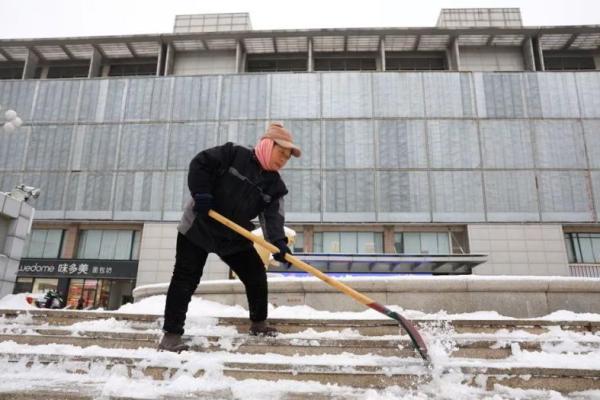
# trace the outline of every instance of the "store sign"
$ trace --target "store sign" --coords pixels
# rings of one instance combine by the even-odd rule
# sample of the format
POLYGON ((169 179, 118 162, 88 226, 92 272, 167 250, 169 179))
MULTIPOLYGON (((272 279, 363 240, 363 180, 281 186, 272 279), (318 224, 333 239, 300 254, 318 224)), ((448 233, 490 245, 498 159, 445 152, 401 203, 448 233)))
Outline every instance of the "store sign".
POLYGON ((138 265, 138 261, 106 260, 81 260, 71 259, 67 260, 45 259, 22 259, 19 266, 18 276, 53 277, 86 278, 136 278, 138 265))

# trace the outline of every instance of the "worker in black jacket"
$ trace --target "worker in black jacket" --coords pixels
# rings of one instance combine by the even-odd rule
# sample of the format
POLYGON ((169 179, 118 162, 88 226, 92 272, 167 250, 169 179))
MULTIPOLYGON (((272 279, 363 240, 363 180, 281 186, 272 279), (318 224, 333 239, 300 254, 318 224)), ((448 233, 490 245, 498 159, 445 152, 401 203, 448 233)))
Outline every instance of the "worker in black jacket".
POLYGON ((284 231, 283 198, 288 191, 278 172, 292 156, 299 157, 302 151, 294 144, 291 133, 279 123, 272 123, 253 149, 236 145, 231 142, 205 150, 196 155, 190 163, 188 185, 192 198, 187 202, 178 230, 175 265, 166 300, 163 329, 164 335, 159 345, 159 350, 179 352, 190 348, 182 340, 183 329, 189 302, 199 283, 208 254, 214 252, 232 269, 245 286, 251 323, 249 334, 264 336, 276 336, 277 330, 267 324, 267 298, 268 292, 265 268, 251 241, 242 236, 208 216, 208 212, 211 208, 249 230, 255 229, 251 220, 258 216, 266 239, 275 245, 280 251, 273 256, 276 260, 284 262, 286 253, 290 253, 284 231))

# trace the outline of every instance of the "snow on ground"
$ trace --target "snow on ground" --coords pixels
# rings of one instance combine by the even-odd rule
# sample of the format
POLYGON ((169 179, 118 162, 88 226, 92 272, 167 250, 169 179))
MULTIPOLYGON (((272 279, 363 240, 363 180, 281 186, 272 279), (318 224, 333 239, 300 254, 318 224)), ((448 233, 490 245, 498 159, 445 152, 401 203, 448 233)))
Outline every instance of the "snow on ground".
MULTIPOLYGON (((178 368, 179 372, 169 381, 156 381, 143 377, 129 378, 124 367, 108 368, 101 363, 95 363, 88 374, 71 374, 50 364, 35 363, 29 368, 24 361, 10 364, 10 368, 0 368, 0 393, 49 386, 79 391, 101 399, 109 396, 154 399, 163 396, 191 396, 204 394, 213 399, 280 399, 291 391, 311 397, 316 394, 336 398, 386 400, 477 399, 548 399, 555 400, 572 399, 585 400, 600 399, 600 390, 572 394, 568 397, 552 391, 520 390, 497 386, 493 394, 463 383, 466 378, 459 367, 554 367, 597 370, 600 376, 600 333, 565 331, 558 326, 539 336, 523 331, 498 330, 495 334, 457 334, 445 321, 449 319, 512 319, 491 311, 462 314, 427 313, 390 306, 405 317, 432 320, 431 325, 422 331, 429 347, 434 366, 432 380, 413 389, 406 389, 395 386, 380 390, 359 390, 341 386, 283 380, 272 382, 250 379, 239 382, 223 375, 224 363, 241 361, 240 355, 228 352, 235 347, 234 339, 240 336, 234 328, 217 325, 219 317, 247 317, 248 313, 242 306, 228 306, 196 297, 190 303, 185 334, 192 336, 197 344, 202 344, 203 336, 220 336, 221 351, 201 353, 185 352, 178 354, 158 352, 151 348, 113 350, 94 346, 85 348, 58 344, 30 346, 8 341, 0 342, 0 354, 12 353, 37 355, 44 354, 93 357, 114 356, 138 358, 140 367, 157 365, 178 368), (513 356, 502 360, 484 360, 449 357, 449 353, 456 345, 456 340, 491 340, 500 345, 513 343, 513 356), (515 340, 544 340, 541 351, 521 351, 515 340), (204 376, 194 378, 194 371, 205 370, 204 376)), ((407 372, 430 375, 418 358, 385 357, 374 355, 337 354, 290 357, 272 353, 243 355, 243 361, 293 364, 300 368, 307 365, 340 366, 348 370, 355 366, 385 366, 390 373, 407 372)), ((288 306, 276 307, 269 305, 270 318, 301 319, 387 319, 371 309, 360 312, 332 312, 315 310, 307 306, 288 306)), ((100 320, 81 322, 62 328, 71 330, 75 335, 82 331, 142 332, 160 335, 160 326, 149 326, 144 330, 128 321, 107 318, 100 320)), ((317 332, 311 329, 295 334, 282 334, 281 338, 305 341, 320 339, 353 339, 362 338, 358 331, 349 328, 341 331, 317 332)), ((122 307, 113 314, 132 313, 163 315, 165 296, 159 294, 122 307)), ((568 311, 558 311, 538 319, 548 321, 581 320, 600 321, 600 314, 579 314, 568 311)), ((34 309, 25 300, 26 293, 0 298, 0 309, 34 309)), ((0 317, 0 328, 5 332, 20 327, 31 330, 31 317, 22 315, 9 321, 0 317)), ((6 356, 0 355, 0 365, 8 363, 6 356)))

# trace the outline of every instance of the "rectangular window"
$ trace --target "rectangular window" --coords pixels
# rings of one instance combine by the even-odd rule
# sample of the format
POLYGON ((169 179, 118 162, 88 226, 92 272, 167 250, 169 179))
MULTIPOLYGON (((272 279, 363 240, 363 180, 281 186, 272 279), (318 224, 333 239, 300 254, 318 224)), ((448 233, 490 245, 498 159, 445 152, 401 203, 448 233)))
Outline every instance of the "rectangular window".
POLYGON ((386 71, 419 71, 423 70, 427 71, 434 70, 447 70, 444 56, 439 57, 394 57, 386 58, 386 71))
POLYGON ((304 236, 303 232, 297 232, 295 238, 295 240, 293 246, 293 252, 300 252, 300 253, 305 251, 304 246, 304 236))
POLYGON ((307 59, 298 59, 294 58, 288 59, 279 59, 257 58, 249 58, 247 61, 247 72, 279 72, 302 71, 307 71, 307 59))
POLYGON ((451 254, 450 241, 450 232, 403 232, 395 234, 395 245, 396 253, 401 254, 451 254))
POLYGON ((600 233, 567 233, 565 236, 565 244, 566 244, 569 263, 586 263, 591 264, 600 263, 600 233))
POLYGON ((368 254, 383 253, 383 233, 379 232, 316 232, 314 235, 314 253, 332 253, 355 254, 368 254))
POLYGON ((24 63, 14 64, 11 63, 6 65, 0 64, 0 79, 21 79, 23 74, 24 63))
POLYGON ((48 258, 53 259, 60 258, 61 255, 64 230, 60 229, 33 229, 27 241, 23 254, 23 258, 48 258))
POLYGON ((139 232, 131 230, 82 230, 79 242, 77 257, 81 259, 103 259, 126 260, 134 260, 139 258, 139 232))
POLYGON ((72 78, 87 78, 89 73, 89 64, 84 65, 72 65, 60 66, 62 65, 54 66, 50 65, 48 68, 47 79, 72 78))
POLYGON ((546 56, 544 59, 544 65, 546 70, 596 70, 595 62, 593 56, 580 56, 576 57, 570 56, 551 56, 553 57, 546 56))
POLYGON ((375 58, 315 58, 314 63, 314 71, 372 71, 376 70, 376 63, 375 58))
POLYGON ((152 62, 131 64, 120 64, 110 65, 108 76, 151 76, 156 75, 157 65, 157 61, 153 60, 152 62))

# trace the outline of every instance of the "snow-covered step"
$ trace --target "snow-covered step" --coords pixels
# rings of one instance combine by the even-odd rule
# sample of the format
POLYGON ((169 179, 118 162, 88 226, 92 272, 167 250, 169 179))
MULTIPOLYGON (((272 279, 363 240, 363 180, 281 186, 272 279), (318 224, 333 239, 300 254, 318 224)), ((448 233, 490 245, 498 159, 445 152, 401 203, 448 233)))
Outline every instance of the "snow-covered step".
MULTIPOLYGON (((263 354, 268 352, 283 355, 314 355, 348 353, 360 355, 369 354, 386 356, 413 357, 415 352, 409 339, 379 339, 366 337, 359 339, 340 339, 291 337, 284 335, 274 338, 258 338, 245 335, 233 336, 195 336, 185 338, 191 345, 191 351, 201 352, 212 351, 228 351, 238 353, 263 354)), ((72 331, 64 329, 34 328, 36 329, 5 329, 0 335, 0 342, 11 341, 20 344, 38 345, 65 344, 83 347, 98 346, 105 348, 116 348, 131 349, 146 348, 155 349, 160 337, 160 333, 148 333, 101 331, 72 331)), ((529 351, 538 352, 546 348, 556 348, 555 353, 564 353, 572 349, 561 349, 562 341, 557 338, 543 339, 521 338, 514 336, 492 340, 481 339, 476 336, 453 339, 453 347, 449 352, 449 356, 454 357, 486 359, 503 359, 511 356, 516 351, 529 351)), ((577 341, 580 355, 600 349, 600 337, 590 337, 582 336, 577 341)))
MULTIPOLYGON (((458 333, 494 333, 500 330, 514 331, 519 330, 534 334, 546 333, 555 327, 559 327, 564 330, 595 333, 600 332, 600 321, 573 320, 515 319, 455 319, 451 320, 435 319, 412 319, 414 323, 422 329, 441 327, 451 328, 458 333)), ((79 323, 103 320, 126 321, 131 329, 141 330, 156 329, 162 327, 162 316, 149 314, 129 314, 114 312, 107 312, 60 310, 10 310, 2 309, 0 313, 0 325, 10 324, 11 322, 35 325, 71 325, 79 323)), ((363 336, 374 336, 397 335, 402 333, 398 323, 390 319, 345 320, 341 319, 291 319, 271 318, 269 322, 276 326, 281 333, 295 333, 310 329, 321 332, 326 331, 341 330, 351 327, 363 336)), ((235 326, 239 333, 247 332, 249 321, 245 318, 222 318, 215 318, 218 325, 227 326, 235 326)))
MULTIPOLYGON (((383 365, 365 364, 358 363, 342 365, 334 363, 317 363, 310 360, 300 360, 296 357, 281 357, 282 362, 261 362, 259 358, 241 361, 232 361, 227 359, 228 355, 219 355, 222 363, 218 374, 238 380, 255 379, 270 381, 290 380, 295 381, 314 381, 323 384, 335 384, 349 387, 382 389, 390 386, 411 387, 424 384, 434 379, 444 379, 444 376, 460 373, 464 384, 478 386, 490 391, 498 383, 508 387, 524 389, 552 390, 563 393, 591 390, 600 390, 600 377, 597 370, 560 368, 516 367, 490 363, 488 367, 470 366, 468 362, 449 365, 432 369, 425 366, 420 359, 410 359, 388 358, 383 365)), ((147 377, 157 380, 169 380, 184 374, 197 379, 208 373, 215 373, 210 366, 214 360, 206 355, 191 356, 169 354, 162 358, 91 356, 52 354, 47 352, 43 354, 34 354, 4 353, 0 358, 3 364, 18 363, 31 367, 39 364, 52 366, 53 370, 75 374, 86 374, 119 373, 129 377, 147 377)))

